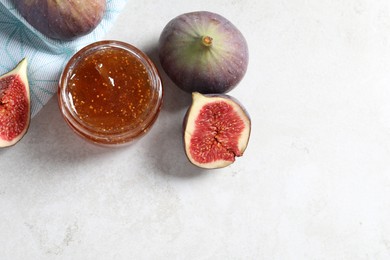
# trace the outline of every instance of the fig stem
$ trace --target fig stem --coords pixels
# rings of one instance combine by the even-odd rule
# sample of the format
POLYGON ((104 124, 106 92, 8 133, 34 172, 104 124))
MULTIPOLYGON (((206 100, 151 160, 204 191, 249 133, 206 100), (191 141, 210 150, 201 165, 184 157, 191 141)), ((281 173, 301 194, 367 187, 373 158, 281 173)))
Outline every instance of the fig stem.
POLYGON ((203 36, 202 39, 202 44, 207 47, 208 47, 212 46, 213 40, 213 38, 209 36, 203 36))

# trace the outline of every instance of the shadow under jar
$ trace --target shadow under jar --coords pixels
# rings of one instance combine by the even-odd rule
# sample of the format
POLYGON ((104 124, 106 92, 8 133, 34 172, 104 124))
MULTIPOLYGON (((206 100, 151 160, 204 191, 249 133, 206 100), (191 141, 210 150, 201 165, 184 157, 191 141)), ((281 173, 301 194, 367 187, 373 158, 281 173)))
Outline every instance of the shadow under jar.
POLYGON ((150 128, 157 118, 161 108, 163 92, 161 79, 153 62, 141 51, 129 44, 117 41, 100 41, 84 47, 71 58, 65 68, 60 78, 58 94, 60 109, 66 121, 75 132, 86 139, 98 144, 115 146, 128 143, 144 135, 150 128))

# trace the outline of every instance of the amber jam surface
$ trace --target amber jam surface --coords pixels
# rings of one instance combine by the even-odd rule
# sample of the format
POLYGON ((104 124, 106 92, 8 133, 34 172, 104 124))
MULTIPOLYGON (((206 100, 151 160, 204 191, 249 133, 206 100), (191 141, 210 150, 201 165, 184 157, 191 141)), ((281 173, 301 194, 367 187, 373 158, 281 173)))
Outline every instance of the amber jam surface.
POLYGON ((133 55, 129 55, 125 50, 117 48, 104 49, 99 50, 79 62, 68 82, 69 88, 69 95, 75 111, 78 117, 88 125, 101 131, 113 132, 126 130, 129 128, 134 128, 143 123, 143 114, 148 113, 153 91, 150 85, 149 75, 144 65, 137 59, 133 55))
POLYGON ((124 43, 110 41, 93 44, 76 54, 65 69, 61 78, 59 94, 60 103, 64 103, 62 110, 65 118, 75 131, 93 141, 107 144, 127 142, 141 135, 147 131, 156 118, 160 108, 162 96, 161 82, 155 67, 145 54, 131 46, 124 43))

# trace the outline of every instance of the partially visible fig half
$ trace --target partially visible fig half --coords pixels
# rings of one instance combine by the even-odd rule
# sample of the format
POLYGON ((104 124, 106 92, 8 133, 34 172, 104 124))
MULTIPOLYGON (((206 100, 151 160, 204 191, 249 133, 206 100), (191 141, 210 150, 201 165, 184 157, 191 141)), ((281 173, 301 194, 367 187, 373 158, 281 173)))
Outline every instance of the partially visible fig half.
POLYGON ((184 140, 185 151, 190 162, 199 167, 210 169, 226 167, 234 162, 236 157, 242 156, 247 146, 249 140, 251 129, 251 121, 249 115, 243 107, 237 100, 230 96, 221 94, 205 95, 196 92, 192 94, 193 100, 192 104, 188 110, 183 122, 184 140))
POLYGON ((18 64, 16 68, 0 77, 0 147, 7 147, 15 144, 26 134, 30 121, 30 104, 29 85, 27 77, 27 60, 25 59, 18 64))
POLYGON ((106 0, 13 0, 16 8, 25 19, 36 29, 48 37, 61 40, 70 40, 88 34, 94 29, 95 29, 102 19, 106 8, 106 0))
POLYGON ((230 21, 218 14, 205 11, 197 11, 180 15, 169 22, 162 31, 159 41, 159 56, 162 67, 167 74, 178 87, 187 92, 214 93, 226 93, 235 87, 241 80, 246 72, 248 64, 248 48, 246 40, 242 34, 230 21))

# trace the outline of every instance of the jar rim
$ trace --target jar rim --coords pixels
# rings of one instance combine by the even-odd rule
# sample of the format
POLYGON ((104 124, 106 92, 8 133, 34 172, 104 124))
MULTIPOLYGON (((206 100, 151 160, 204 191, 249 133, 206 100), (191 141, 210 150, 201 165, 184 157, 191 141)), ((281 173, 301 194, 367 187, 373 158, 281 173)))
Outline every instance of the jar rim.
POLYGON ((157 118, 161 108, 163 92, 161 78, 156 67, 149 57, 143 52, 131 44, 114 40, 105 40, 90 44, 81 49, 71 57, 61 74, 59 84, 58 95, 61 111, 66 121, 76 133, 96 143, 109 144, 113 144, 126 143, 144 134, 153 124, 157 118), (125 51, 143 64, 148 74, 152 96, 150 101, 148 113, 143 114, 143 122, 121 131, 115 130, 110 132, 98 130, 80 119, 70 101, 68 89, 68 82, 73 71, 82 59, 102 50, 111 48, 117 48, 125 51))

